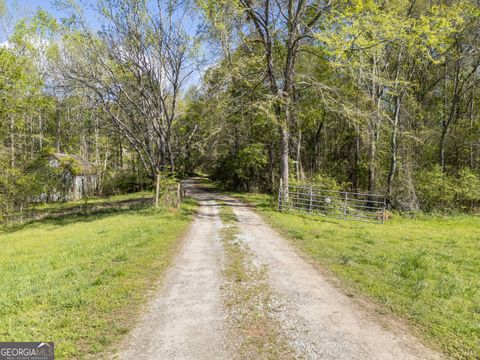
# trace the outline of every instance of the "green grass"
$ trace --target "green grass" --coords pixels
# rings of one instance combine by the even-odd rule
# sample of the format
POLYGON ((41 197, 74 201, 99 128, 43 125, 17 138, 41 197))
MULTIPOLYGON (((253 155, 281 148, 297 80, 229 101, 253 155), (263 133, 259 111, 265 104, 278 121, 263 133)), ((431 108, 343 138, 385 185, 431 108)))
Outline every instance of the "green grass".
POLYGON ((428 340, 438 345, 446 355, 454 358, 475 359, 480 358, 480 220, 479 216, 433 217, 425 216, 414 219, 403 218, 397 215, 383 225, 337 220, 275 211, 273 198, 265 195, 240 194, 239 197, 256 205, 258 210, 270 224, 289 237, 300 249, 309 254, 323 266, 337 275, 347 287, 376 300, 386 308, 406 319, 428 340))
POLYGON ((65 210, 83 206, 95 205, 112 204, 132 200, 152 198, 153 200, 154 194, 152 191, 143 191, 141 192, 131 193, 127 194, 117 195, 106 197, 93 197, 80 200, 76 201, 62 202, 57 202, 37 204, 34 204, 26 210, 32 210, 40 212, 49 212, 65 210))
POLYGON ((132 325, 148 290, 153 287, 168 264, 182 234, 191 220, 195 204, 188 200, 179 211, 146 209, 126 210, 87 216, 73 216, 36 222, 0 231, 0 341, 55 341, 57 359, 83 358, 107 349, 124 335, 132 325))
POLYGON ((86 215, 87 213, 105 211, 110 209, 127 208, 135 206, 140 207, 153 204, 153 200, 154 194, 150 191, 143 191, 134 193, 104 197, 93 197, 75 201, 31 204, 21 212, 19 211, 9 214, 3 220, 3 226, 12 226, 38 219, 42 219, 48 217, 61 217, 65 215, 80 214, 86 215))

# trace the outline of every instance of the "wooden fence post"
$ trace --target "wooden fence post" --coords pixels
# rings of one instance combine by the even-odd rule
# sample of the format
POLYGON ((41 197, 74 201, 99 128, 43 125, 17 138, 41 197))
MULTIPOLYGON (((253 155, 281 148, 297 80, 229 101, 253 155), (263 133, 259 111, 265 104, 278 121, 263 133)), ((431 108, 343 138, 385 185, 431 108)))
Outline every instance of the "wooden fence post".
POLYGON ((313 190, 312 186, 310 186, 309 191, 309 213, 312 213, 313 207, 313 190))
POLYGON ((348 217, 347 216, 347 205, 348 195, 349 194, 345 193, 344 206, 344 218, 348 217))
POLYGON ((161 178, 160 172, 158 175, 157 173, 156 188, 155 205, 156 208, 160 207, 159 206, 160 187, 160 176, 161 178))
POLYGON ((383 205, 382 214, 382 224, 386 223, 385 222, 386 208, 386 197, 384 197, 383 205))

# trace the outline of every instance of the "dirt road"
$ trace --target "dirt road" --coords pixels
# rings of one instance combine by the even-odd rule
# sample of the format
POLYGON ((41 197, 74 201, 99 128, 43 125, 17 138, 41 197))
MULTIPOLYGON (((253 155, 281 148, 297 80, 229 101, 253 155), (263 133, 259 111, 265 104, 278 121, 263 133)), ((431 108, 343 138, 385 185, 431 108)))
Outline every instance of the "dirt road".
MULTIPOLYGON (((221 236, 222 222, 219 216, 220 204, 231 208, 236 217, 238 231, 235 242, 249 250, 250 261, 265 270, 269 288, 269 301, 274 304, 274 319, 292 351, 286 353, 285 358, 322 359, 438 359, 438 354, 424 346, 397 322, 377 314, 368 307, 360 305, 326 279, 324 275, 298 253, 289 242, 282 238, 248 207, 236 200, 218 194, 205 192, 190 183, 190 193, 199 200, 200 208, 198 215, 185 239, 183 246, 159 291, 155 294, 147 310, 134 331, 128 336, 117 357, 123 359, 210 359, 273 358, 269 352, 259 352, 257 356, 242 353, 238 337, 247 336, 249 332, 238 333, 232 327, 232 319, 228 317, 243 304, 229 303, 227 312, 223 295, 225 279, 225 254, 221 236)), ((250 311, 263 311, 262 307, 250 311)))

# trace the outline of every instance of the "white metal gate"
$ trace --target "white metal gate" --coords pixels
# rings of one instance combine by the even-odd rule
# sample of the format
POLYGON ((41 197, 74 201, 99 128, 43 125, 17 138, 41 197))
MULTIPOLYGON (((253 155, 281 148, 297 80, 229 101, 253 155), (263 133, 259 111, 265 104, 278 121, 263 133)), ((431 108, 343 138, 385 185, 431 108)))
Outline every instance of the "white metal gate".
POLYGON ((373 194, 346 192, 322 189, 309 186, 281 186, 279 190, 278 199, 278 211, 292 211, 321 216, 343 219, 370 222, 383 223, 385 220, 386 200, 385 196, 373 194))

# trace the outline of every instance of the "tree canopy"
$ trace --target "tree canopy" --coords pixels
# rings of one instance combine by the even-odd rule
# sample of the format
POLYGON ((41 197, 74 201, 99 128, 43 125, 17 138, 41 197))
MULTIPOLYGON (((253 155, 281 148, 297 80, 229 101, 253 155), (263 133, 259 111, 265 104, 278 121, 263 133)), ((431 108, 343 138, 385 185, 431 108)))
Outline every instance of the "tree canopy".
MULTIPOLYGON (((43 9, 19 18, 0 50, 0 195, 4 213, 39 198, 44 186, 30 186, 43 180, 32 167, 48 150, 79 155, 94 164, 99 178, 98 194, 120 191, 142 187, 148 187, 159 171, 180 177, 197 172, 207 172, 227 188, 274 192, 280 181, 387 195, 391 206, 398 210, 451 211, 473 211, 480 204, 480 7, 477 0, 439 1, 413 0, 376 1, 372 0, 201 0, 193 1, 97 0, 86 10, 80 1, 55 1, 65 16, 59 20, 43 9), (92 27, 87 20, 93 10, 100 25, 92 27)), ((0 0, 0 18, 11 10, 0 0)))

